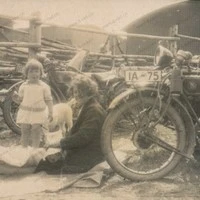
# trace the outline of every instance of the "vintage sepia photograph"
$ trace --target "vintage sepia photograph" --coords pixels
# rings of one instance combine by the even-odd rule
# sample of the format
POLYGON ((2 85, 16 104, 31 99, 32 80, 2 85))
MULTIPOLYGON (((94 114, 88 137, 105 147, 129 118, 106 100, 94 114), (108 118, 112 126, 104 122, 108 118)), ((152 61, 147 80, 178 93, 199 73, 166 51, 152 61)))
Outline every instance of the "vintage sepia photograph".
POLYGON ((161 200, 172 199, 191 200, 200 198, 200 1, 196 0, 52 0, 0 0, 0 159, 0 199, 7 200, 62 200, 66 199, 75 200, 161 200))

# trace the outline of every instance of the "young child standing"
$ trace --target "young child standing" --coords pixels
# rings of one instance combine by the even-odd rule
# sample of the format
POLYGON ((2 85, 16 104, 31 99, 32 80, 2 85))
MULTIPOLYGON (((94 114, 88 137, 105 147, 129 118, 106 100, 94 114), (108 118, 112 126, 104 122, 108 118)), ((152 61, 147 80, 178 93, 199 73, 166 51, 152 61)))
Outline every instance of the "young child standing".
POLYGON ((21 145, 24 147, 31 146, 35 148, 38 148, 40 144, 40 140, 42 132, 43 124, 47 123, 47 120, 52 120, 53 118, 53 103, 50 88, 47 84, 40 80, 43 74, 43 67, 41 63, 35 59, 31 59, 31 60, 27 62, 24 73, 27 80, 20 86, 18 93, 13 93, 13 100, 18 102, 20 104, 19 109, 17 115, 17 123, 20 124, 21 130, 21 145), (48 109, 48 119, 47 118, 46 109, 46 105, 48 109))

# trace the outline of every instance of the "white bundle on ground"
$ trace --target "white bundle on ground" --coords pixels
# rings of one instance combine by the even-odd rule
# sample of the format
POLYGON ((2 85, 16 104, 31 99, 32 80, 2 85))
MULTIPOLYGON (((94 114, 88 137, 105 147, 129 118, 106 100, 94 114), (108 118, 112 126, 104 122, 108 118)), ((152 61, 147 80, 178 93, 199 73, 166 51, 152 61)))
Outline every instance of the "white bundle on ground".
POLYGON ((6 164, 12 166, 18 167, 29 166, 37 166, 40 160, 45 156, 46 152, 44 148, 38 148, 38 149, 30 147, 25 148, 21 146, 17 146, 5 147, 0 146, 0 164, 6 164))
POLYGON ((44 148, 31 148, 33 147, 24 148, 21 146, 4 147, 0 146, 0 175, 13 174, 28 174, 33 173, 37 166, 40 160, 44 159, 47 155, 52 154, 53 154, 60 151, 60 149, 58 148, 49 148, 48 151, 44 148))
POLYGON ((55 148, 60 147, 60 140, 63 138, 62 131, 60 128, 58 131, 52 132, 46 132, 45 135, 45 147, 53 147, 55 148))

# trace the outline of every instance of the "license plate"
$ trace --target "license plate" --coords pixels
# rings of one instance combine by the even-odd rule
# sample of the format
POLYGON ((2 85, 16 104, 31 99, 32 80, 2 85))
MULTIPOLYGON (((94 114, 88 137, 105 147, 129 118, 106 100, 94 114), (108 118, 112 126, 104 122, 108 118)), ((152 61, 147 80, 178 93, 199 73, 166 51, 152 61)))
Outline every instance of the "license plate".
POLYGON ((137 82, 157 82, 161 81, 162 77, 162 71, 156 70, 129 70, 125 71, 125 79, 128 83, 137 82))

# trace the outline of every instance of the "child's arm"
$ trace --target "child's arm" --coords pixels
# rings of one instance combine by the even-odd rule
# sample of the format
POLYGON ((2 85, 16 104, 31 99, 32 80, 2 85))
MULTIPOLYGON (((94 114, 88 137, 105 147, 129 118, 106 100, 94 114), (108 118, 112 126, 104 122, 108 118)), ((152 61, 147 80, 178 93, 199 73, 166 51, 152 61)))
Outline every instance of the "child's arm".
POLYGON ((48 108, 48 117, 49 121, 52 121, 53 119, 53 101, 51 100, 46 100, 46 104, 48 108))
POLYGON ((49 121, 52 121, 53 119, 53 99, 51 93, 50 87, 46 84, 44 84, 45 88, 44 89, 44 99, 46 104, 48 108, 48 117, 49 121))

